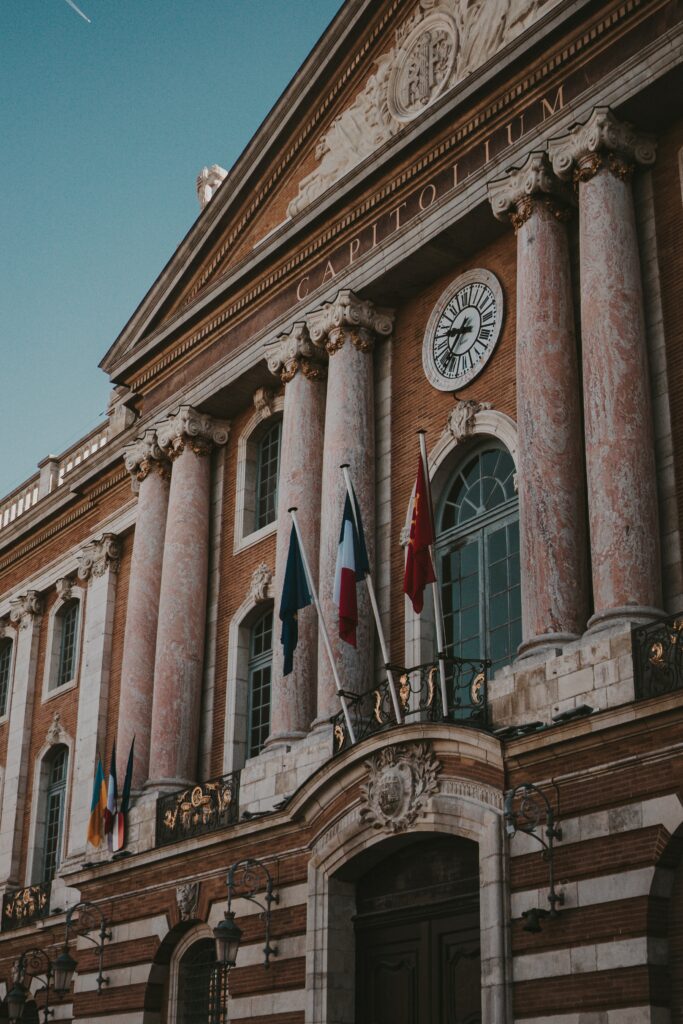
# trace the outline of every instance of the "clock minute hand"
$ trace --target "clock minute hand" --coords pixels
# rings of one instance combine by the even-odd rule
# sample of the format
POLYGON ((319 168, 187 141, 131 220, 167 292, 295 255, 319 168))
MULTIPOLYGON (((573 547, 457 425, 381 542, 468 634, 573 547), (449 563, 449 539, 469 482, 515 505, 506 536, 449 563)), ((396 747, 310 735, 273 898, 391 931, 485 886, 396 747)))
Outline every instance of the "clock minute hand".
POLYGON ((450 340, 453 336, 454 340, 453 345, 449 345, 449 352, 453 352, 461 337, 468 333, 472 330, 471 322, 469 317, 467 317, 461 326, 457 328, 453 327, 447 332, 447 336, 450 340))

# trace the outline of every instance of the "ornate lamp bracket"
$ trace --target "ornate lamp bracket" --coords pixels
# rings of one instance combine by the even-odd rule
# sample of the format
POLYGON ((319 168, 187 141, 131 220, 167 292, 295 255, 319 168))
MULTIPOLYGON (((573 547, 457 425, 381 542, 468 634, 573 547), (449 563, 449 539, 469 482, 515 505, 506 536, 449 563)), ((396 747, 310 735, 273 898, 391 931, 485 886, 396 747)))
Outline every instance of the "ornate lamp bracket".
POLYGON ((555 889, 554 860, 554 843, 562 840, 562 828, 556 825, 554 811, 546 795, 533 783, 523 783, 507 792, 504 804, 504 816, 506 833, 511 840, 520 831, 537 840, 543 849, 543 855, 548 864, 549 882, 548 901, 550 905, 550 911, 540 908, 533 908, 523 913, 525 931, 540 932, 540 920, 547 917, 556 918, 559 912, 557 908, 564 904, 564 893, 555 889))
POLYGON ((228 894, 227 912, 231 913, 233 897, 239 896, 255 904, 261 912, 261 917, 265 925, 264 967, 269 968, 270 956, 277 956, 277 948, 270 945, 270 936, 272 904, 279 902, 279 895, 274 892, 273 880, 267 866, 262 862, 255 859, 246 859, 233 863, 229 868, 226 882, 228 894), (265 881, 265 893, 260 899, 255 896, 263 886, 265 881))
POLYGON ((101 909, 95 904, 83 900, 69 909, 66 914, 65 931, 65 950, 67 949, 70 933, 85 938, 97 948, 98 958, 97 994, 101 994, 102 986, 109 984, 109 977, 103 975, 104 943, 112 940, 112 931, 107 929, 107 922, 101 909), (89 934, 97 929, 97 937, 89 934))

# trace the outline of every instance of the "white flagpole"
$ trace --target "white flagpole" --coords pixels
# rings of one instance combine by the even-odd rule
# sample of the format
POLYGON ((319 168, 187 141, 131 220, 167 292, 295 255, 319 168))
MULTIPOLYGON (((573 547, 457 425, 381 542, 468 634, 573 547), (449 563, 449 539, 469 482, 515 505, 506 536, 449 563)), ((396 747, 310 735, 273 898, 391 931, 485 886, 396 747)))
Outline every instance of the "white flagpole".
POLYGON ((350 738, 352 743, 357 743, 346 699, 343 693, 341 684, 329 637, 323 616, 317 592, 306 555, 296 514, 296 506, 287 510, 291 516, 296 533, 303 564, 313 600, 318 616, 324 643, 331 667, 336 687, 338 692, 350 738))
MULTIPOLYGON (((437 639, 438 657, 442 703, 442 712, 445 719, 448 715, 448 703, 446 673, 444 660, 445 654, 445 637, 443 619, 443 612, 438 578, 432 584, 437 639)), ((432 526, 432 531, 435 536, 435 523, 431 495, 431 486, 428 463, 425 434, 425 430, 418 430, 420 451, 427 494, 428 509, 432 526)), ((437 564, 435 558, 433 543, 428 548, 436 576, 437 564)))
MULTIPOLYGON (((394 679, 389 664, 389 656, 371 574, 369 571, 365 579, 374 616, 385 669, 393 704, 396 721, 398 725, 403 724, 399 701, 394 679)), ((348 463, 341 466, 349 496, 357 532, 359 533, 359 526, 356 511, 355 493, 351 481, 348 463)))

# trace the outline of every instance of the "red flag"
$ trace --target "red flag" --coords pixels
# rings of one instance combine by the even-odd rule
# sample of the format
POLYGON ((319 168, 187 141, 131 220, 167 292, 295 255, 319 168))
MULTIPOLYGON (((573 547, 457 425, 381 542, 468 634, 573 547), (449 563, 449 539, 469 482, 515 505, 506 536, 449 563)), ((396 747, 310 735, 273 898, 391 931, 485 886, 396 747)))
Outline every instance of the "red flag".
POLYGON ((435 541, 430 512, 428 486, 425 476, 422 458, 420 456, 416 481, 407 557, 404 576, 403 591, 411 599, 414 610, 418 615, 422 610, 424 599, 424 589, 429 584, 435 582, 436 578, 428 547, 435 541))

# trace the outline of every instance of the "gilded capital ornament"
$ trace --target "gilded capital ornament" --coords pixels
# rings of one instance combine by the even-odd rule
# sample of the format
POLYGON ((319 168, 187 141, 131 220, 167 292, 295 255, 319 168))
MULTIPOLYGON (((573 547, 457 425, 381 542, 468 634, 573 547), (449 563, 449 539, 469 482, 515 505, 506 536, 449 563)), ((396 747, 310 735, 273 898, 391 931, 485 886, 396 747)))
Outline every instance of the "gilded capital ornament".
POLYGON ((348 339, 359 351, 372 352, 376 336, 389 336, 393 328, 394 314, 392 310, 376 307, 371 301, 361 299, 348 289, 340 290, 334 301, 323 306, 309 314, 307 321, 310 338, 315 345, 324 346, 330 356, 341 348, 348 339))
POLYGON ((326 376, 326 351, 312 342, 305 322, 296 322, 290 332, 281 333, 274 341, 266 345, 266 356, 270 372, 279 377, 284 385, 292 380, 300 369, 309 380, 324 380, 326 376))
POLYGON ((488 187, 488 195, 494 215, 500 220, 509 220, 517 231, 529 218, 533 212, 535 199, 548 206, 558 219, 565 219, 572 200, 572 194, 568 187, 554 175, 548 156, 541 152, 532 152, 520 169, 513 171, 504 178, 490 183, 488 187))
POLYGON ((108 570, 114 573, 118 572, 120 561, 120 544, 115 534, 106 532, 102 537, 87 544, 77 556, 78 566, 78 577, 82 580, 103 576, 108 570))
POLYGON ((20 629, 26 629, 34 618, 42 614, 43 608, 43 603, 42 598, 39 592, 35 590, 29 590, 24 594, 10 600, 10 621, 18 625, 20 629))
POLYGON ((179 456, 186 447, 199 457, 208 455, 213 445, 225 445, 228 439, 230 430, 229 422, 215 419, 208 415, 199 412, 188 405, 182 405, 176 414, 170 417, 157 427, 157 438, 160 449, 172 460, 179 456))
POLYGON ((548 146, 550 159, 557 177, 576 182, 589 180, 603 167, 621 179, 628 178, 636 165, 647 166, 654 164, 656 153, 656 140, 654 135, 637 131, 633 125, 618 120, 608 107, 596 107, 587 122, 574 128, 567 136, 550 141, 548 146))
POLYGON ((167 478, 170 474, 170 463, 162 451, 158 443, 156 429, 150 428, 145 431, 143 435, 124 448, 124 463, 133 480, 134 490, 139 489, 138 485, 152 472, 156 472, 167 478))

